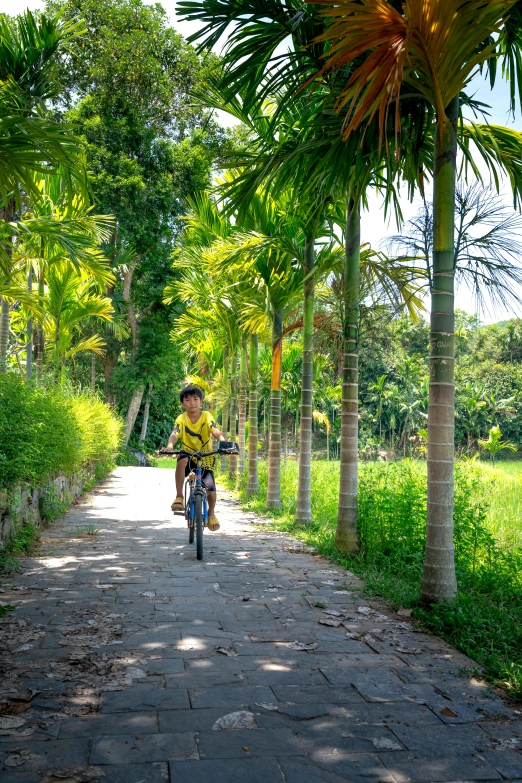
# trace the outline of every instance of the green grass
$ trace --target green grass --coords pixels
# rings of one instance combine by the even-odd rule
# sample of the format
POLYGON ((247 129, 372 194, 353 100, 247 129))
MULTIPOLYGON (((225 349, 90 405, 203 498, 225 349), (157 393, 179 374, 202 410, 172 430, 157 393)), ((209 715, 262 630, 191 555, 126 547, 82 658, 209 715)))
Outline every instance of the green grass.
POLYGON ((487 526, 501 545, 510 548, 522 548, 522 461, 511 462, 498 462, 493 465, 486 463, 481 463, 485 474, 495 478, 495 484, 492 490, 490 505, 487 518, 487 526))
MULTIPOLYGON (((339 475, 339 463, 315 462, 312 469, 312 506, 314 523, 306 528, 295 527, 293 522, 298 475, 296 462, 289 462, 282 466, 282 511, 267 512, 264 501, 267 477, 266 463, 260 463, 260 494, 247 500, 243 486, 239 497, 246 508, 273 517, 273 528, 288 532, 365 579, 367 592, 386 598, 396 606, 413 607, 415 616, 427 627, 445 638, 483 666, 486 674, 492 681, 505 687, 515 699, 522 699, 522 550, 513 544, 522 527, 514 512, 520 497, 521 488, 515 470, 505 469, 506 462, 494 467, 474 462, 465 462, 458 465, 456 471, 455 518, 455 541, 459 596, 455 601, 428 609, 418 606, 425 540, 426 502, 426 464, 407 461, 396 463, 361 463, 359 500, 362 549, 357 557, 345 557, 336 550, 334 542, 339 475)), ((221 476, 221 482, 227 486, 227 479, 221 476)))
POLYGON ((19 568, 17 557, 21 555, 29 554, 35 550, 40 540, 41 531, 40 527, 30 523, 26 523, 17 530, 0 549, 0 574, 7 574, 19 568))
POLYGON ((175 469, 177 464, 177 460, 173 457, 160 457, 156 458, 149 458, 152 466, 165 469, 175 469))

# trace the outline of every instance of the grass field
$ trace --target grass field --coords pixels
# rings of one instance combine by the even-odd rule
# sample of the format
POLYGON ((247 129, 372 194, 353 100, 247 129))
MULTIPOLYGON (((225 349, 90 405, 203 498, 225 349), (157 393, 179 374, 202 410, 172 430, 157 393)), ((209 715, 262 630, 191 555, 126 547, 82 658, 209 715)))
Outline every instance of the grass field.
POLYGON ((504 462, 497 462, 493 467, 486 463, 480 463, 486 475, 495 477, 495 485, 492 492, 487 521, 488 527, 502 546, 522 548, 522 461, 508 461, 504 462))
MULTIPOLYGON (((260 494, 247 500, 243 486, 239 496, 245 507, 272 517, 274 528, 288 532, 364 578, 369 592, 385 597, 397 606, 412 607, 418 619, 481 664, 491 680, 505 687, 515 699, 522 700, 522 519, 522 463, 500 462, 495 465, 465 461, 456 467, 455 524, 456 561, 459 595, 455 601, 428 609, 417 606, 424 553, 426 510, 426 464, 407 460, 395 463, 361 463, 359 496, 361 551, 357 557, 348 558, 341 555, 334 546, 339 475, 339 463, 315 462, 312 469, 312 506, 314 522, 306 528, 295 527, 293 521, 298 477, 297 464, 291 461, 282 466, 282 511, 269 513, 265 507, 266 463, 260 462, 260 494)), ((226 486, 229 480, 222 476, 221 483, 226 486)))

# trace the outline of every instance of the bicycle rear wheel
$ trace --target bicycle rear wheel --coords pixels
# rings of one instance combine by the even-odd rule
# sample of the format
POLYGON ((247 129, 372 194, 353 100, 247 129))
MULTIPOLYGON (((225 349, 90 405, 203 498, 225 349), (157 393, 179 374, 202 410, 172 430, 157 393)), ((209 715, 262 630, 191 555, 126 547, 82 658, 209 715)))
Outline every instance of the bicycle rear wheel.
POLYGON ((195 516, 196 538, 196 551, 198 560, 203 560, 203 531, 204 527, 203 516, 203 499, 201 494, 197 494, 195 497, 195 516))

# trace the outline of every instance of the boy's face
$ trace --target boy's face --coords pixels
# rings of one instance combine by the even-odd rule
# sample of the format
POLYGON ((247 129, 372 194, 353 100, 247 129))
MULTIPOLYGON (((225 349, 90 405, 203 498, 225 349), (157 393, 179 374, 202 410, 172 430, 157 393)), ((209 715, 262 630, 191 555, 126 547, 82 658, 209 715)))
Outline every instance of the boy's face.
POLYGON ((198 395, 194 394, 190 394, 185 396, 182 402, 182 405, 188 413, 193 413, 199 411, 201 406, 202 402, 198 395))

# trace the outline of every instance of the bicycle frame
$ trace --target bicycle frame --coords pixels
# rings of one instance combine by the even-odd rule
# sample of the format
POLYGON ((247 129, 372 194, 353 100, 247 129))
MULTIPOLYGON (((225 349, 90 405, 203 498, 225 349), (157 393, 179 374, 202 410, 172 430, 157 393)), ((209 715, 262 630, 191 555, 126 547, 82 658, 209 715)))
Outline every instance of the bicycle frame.
POLYGON ((202 495, 203 522, 206 527, 208 523, 208 512, 207 491, 202 482, 202 456, 198 454, 196 461, 196 468, 194 478, 191 483, 190 475, 188 480, 190 489, 189 500, 187 507, 187 519, 189 526, 193 526, 195 517, 195 499, 196 495, 202 495))

